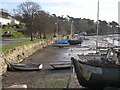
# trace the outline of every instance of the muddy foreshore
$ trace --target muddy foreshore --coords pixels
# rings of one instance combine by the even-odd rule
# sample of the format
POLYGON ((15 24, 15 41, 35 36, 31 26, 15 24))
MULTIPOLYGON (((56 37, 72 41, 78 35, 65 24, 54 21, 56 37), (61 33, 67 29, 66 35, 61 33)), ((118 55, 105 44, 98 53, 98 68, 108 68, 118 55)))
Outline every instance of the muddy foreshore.
POLYGON ((72 73, 72 69, 55 70, 49 65, 49 63, 58 62, 66 61, 70 61, 71 56, 70 52, 70 48, 60 48, 49 46, 47 47, 46 47, 41 50, 39 50, 24 60, 23 61, 22 63, 42 63, 43 65, 43 66, 42 70, 38 71, 6 71, 8 72, 4 75, 3 76, 2 85, 3 83, 3 88, 6 88, 12 85, 15 85, 26 84, 28 88, 66 88, 68 84, 69 76, 70 76, 69 88, 78 88, 82 86, 79 86, 77 79, 75 76, 76 75, 72 73))
MULTIPOLYGON (((77 55, 78 53, 82 53, 86 51, 86 50, 87 49, 83 50, 80 45, 67 47, 66 48, 62 48, 52 47, 50 44, 49 46, 42 48, 44 49, 39 50, 30 56, 28 58, 24 59, 22 63, 37 63, 43 64, 43 66, 42 70, 38 71, 7 71, 7 73, 3 75, 2 86, 4 88, 6 88, 12 85, 17 85, 26 84, 28 88, 73 88, 82 89, 83 87, 79 85, 77 78, 75 74, 74 72, 73 74, 73 69, 66 69, 56 70, 52 68, 49 64, 50 63, 59 62, 70 61, 71 57, 77 55)), ((116 88, 106 88, 103 90, 120 90, 120 89, 116 88)), ((85 46, 86 45, 90 42, 87 42, 89 41, 85 42, 85 46)))

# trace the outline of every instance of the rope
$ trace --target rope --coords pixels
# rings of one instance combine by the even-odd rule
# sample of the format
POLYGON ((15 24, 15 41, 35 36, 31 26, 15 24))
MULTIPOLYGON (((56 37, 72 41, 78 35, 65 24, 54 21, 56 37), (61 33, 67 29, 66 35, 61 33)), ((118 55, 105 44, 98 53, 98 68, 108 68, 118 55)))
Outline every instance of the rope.
POLYGON ((67 84, 66 88, 69 88, 70 83, 71 79, 71 75, 72 67, 72 63, 71 61, 70 71, 67 84))
POLYGON ((10 69, 11 67, 11 63, 9 62, 5 59, 4 60, 5 62, 10 69))

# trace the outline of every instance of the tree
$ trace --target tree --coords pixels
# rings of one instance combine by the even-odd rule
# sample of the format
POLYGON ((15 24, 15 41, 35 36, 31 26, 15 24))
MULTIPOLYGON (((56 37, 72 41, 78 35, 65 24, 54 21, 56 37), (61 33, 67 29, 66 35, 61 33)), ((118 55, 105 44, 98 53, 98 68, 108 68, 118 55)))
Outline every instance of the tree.
POLYGON ((119 25, 117 22, 113 21, 111 22, 109 22, 109 26, 111 27, 112 31, 112 33, 118 33, 118 29, 117 29, 119 25))
POLYGON ((108 30, 108 23, 105 21, 103 21, 99 20, 99 34, 107 34, 108 30))
POLYGON ((34 25, 33 23, 34 21, 35 15, 40 9, 40 5, 38 3, 32 2, 25 2, 21 3, 18 7, 18 14, 22 17, 23 21, 25 24, 28 30, 31 37, 31 41, 33 41, 34 25))
POLYGON ((8 19, 9 16, 11 16, 6 9, 1 9, 0 15, 3 19, 4 18, 8 19))

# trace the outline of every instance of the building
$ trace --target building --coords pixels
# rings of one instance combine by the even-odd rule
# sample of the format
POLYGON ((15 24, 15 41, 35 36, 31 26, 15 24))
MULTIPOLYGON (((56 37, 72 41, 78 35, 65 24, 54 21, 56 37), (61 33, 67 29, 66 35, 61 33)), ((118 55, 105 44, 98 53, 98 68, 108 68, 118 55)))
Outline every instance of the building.
POLYGON ((0 24, 3 25, 7 25, 8 23, 19 24, 20 22, 12 18, 7 19, 0 17, 0 24))
POLYGON ((12 25, 17 24, 21 23, 20 22, 12 17, 12 16, 9 15, 9 13, 5 12, 4 11, 2 15, 2 12, 0 12, 0 25, 7 25, 9 23, 10 24, 14 24, 12 25))
POLYGON ((118 3, 118 23, 120 26, 120 0, 118 3))

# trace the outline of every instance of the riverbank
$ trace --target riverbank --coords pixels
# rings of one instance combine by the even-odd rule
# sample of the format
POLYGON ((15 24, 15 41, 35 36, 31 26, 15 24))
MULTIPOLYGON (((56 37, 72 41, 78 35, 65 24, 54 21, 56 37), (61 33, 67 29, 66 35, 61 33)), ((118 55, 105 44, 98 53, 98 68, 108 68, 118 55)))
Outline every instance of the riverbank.
MULTIPOLYGON (((68 84, 69 84, 69 88, 79 88, 79 89, 83 88, 83 87, 79 85, 78 81, 73 69, 67 69, 55 70, 48 64, 58 62, 72 61, 70 59, 78 54, 86 54, 90 52, 95 52, 95 50, 93 50, 90 48, 82 48, 87 45, 93 47, 95 41, 95 37, 87 37, 90 39, 86 41, 81 45, 74 45, 69 47, 61 48, 53 47, 50 45, 47 47, 42 48, 44 49, 39 50, 30 56, 26 59, 23 60, 22 63, 42 63, 43 65, 43 67, 41 71, 28 71, 30 72, 22 71, 7 71, 7 72, 3 77, 3 82, 2 80, 3 88, 6 88, 12 85, 15 85, 26 84, 28 88, 66 88, 68 84), (70 77, 70 82, 69 79, 69 75, 70 77), (69 80, 69 83, 68 82, 69 80)), ((120 90, 118 89, 114 89, 107 88, 103 90, 120 90)), ((101 42, 101 44, 108 45, 107 42, 101 42)))
POLYGON ((75 76, 72 72, 72 69, 55 70, 48 64, 54 62, 70 61, 70 48, 60 48, 60 49, 55 47, 49 46, 50 47, 46 47, 41 50, 39 50, 35 53, 31 55, 31 56, 26 59, 28 60, 25 60, 21 63, 42 63, 43 65, 43 67, 41 71, 32 71, 28 72, 24 71, 8 71, 3 77, 3 87, 5 88, 15 84, 25 84, 29 87, 27 88, 65 88, 67 86, 69 78, 69 75, 71 75, 71 79, 69 83, 71 85, 68 87, 72 88, 71 87, 75 88, 77 86, 73 84, 77 84, 79 88, 80 87, 77 80, 75 76))

